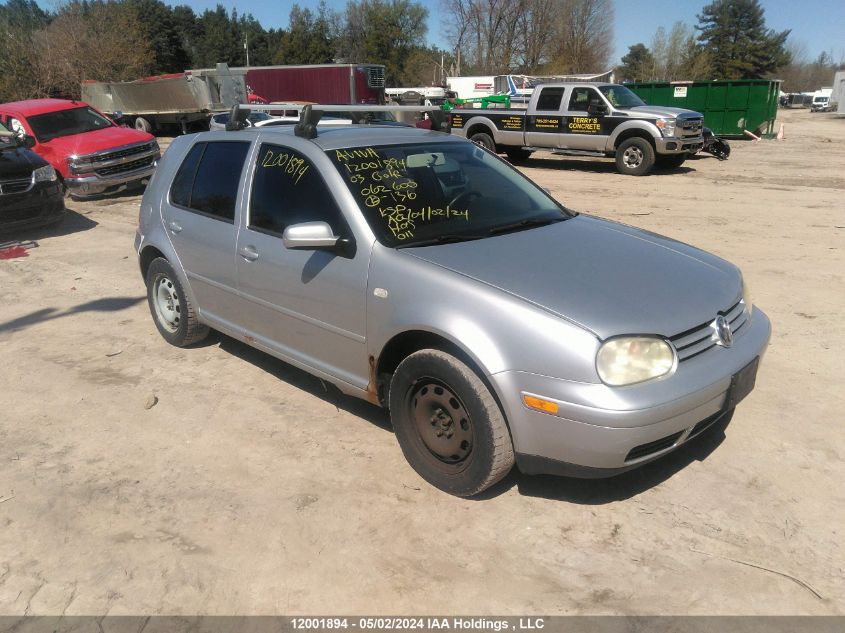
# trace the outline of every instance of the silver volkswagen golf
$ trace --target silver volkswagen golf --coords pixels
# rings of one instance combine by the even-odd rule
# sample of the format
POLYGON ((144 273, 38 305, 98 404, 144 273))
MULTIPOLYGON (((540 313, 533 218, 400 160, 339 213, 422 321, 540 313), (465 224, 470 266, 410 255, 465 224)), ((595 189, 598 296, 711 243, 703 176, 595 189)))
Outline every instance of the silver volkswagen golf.
POLYGON ((770 336, 769 320, 748 298, 740 270, 720 258, 670 239, 568 210, 502 159, 465 140, 417 128, 362 126, 343 128, 253 129, 182 136, 169 147, 143 197, 135 245, 154 323, 168 343, 190 346, 214 328, 337 385, 341 391, 389 408, 396 437, 410 465, 432 485, 459 497, 478 494, 505 476, 515 463, 522 472, 597 477, 616 475, 666 454, 730 415, 751 389, 770 336))

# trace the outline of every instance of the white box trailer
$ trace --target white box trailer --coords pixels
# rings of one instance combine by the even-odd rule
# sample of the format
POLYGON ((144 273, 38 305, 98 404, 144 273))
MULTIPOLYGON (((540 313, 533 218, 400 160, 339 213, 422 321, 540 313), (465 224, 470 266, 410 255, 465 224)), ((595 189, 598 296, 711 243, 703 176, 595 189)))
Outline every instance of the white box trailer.
POLYGON ((838 104, 837 113, 840 114, 845 115, 845 71, 837 71, 834 76, 831 92, 830 101, 838 104))

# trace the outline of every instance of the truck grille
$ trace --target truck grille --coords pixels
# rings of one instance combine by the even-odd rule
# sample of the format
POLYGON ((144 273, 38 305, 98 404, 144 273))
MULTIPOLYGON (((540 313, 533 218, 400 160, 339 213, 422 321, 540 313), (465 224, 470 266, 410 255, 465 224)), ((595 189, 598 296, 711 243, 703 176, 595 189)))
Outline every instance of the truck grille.
POLYGON ((375 66, 371 67, 367 67, 366 69, 368 81, 368 86, 372 88, 381 88, 385 86, 384 68, 379 66, 375 66))
MULTIPOLYGON (((683 362, 716 346, 715 332, 712 320, 669 338, 676 350, 679 362, 683 362)), ((731 327, 731 332, 735 335, 747 322, 748 314, 743 301, 739 301, 726 311, 717 313, 726 317, 731 327)))
POLYGON ((154 158, 150 156, 141 159, 107 167, 96 168, 95 173, 100 176, 111 176, 117 174, 128 172, 152 165, 154 158))
POLYGON ((698 136, 702 130, 703 122, 701 118, 692 118, 688 119, 679 120, 680 127, 683 131, 683 136, 698 136))
POLYGON ((134 155, 146 152, 153 151, 155 148, 155 143, 151 142, 122 149, 118 151, 98 154, 83 158, 91 161, 95 167, 99 163, 125 158, 134 155))
POLYGON ((32 187, 32 177, 24 179, 12 179, 0 181, 0 195, 5 195, 26 192, 32 187))

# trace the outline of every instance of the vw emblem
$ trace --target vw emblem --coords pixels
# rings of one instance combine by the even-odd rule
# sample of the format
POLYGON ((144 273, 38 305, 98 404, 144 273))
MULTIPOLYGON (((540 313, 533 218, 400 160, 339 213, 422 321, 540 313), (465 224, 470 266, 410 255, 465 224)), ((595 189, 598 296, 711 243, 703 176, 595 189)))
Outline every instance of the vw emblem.
POLYGON ((732 346, 732 333, 729 321, 723 316, 719 314, 712 325, 715 331, 715 335, 716 343, 726 348, 732 346))

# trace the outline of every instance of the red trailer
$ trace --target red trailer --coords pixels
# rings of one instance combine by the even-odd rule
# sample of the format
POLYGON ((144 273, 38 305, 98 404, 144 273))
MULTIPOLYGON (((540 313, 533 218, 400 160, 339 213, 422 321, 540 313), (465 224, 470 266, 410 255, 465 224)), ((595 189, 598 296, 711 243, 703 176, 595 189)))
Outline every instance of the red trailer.
POLYGON ((232 69, 234 71, 245 71, 248 89, 272 102, 309 101, 324 104, 385 104, 384 80, 385 66, 373 64, 323 64, 312 65, 267 66, 232 69))

